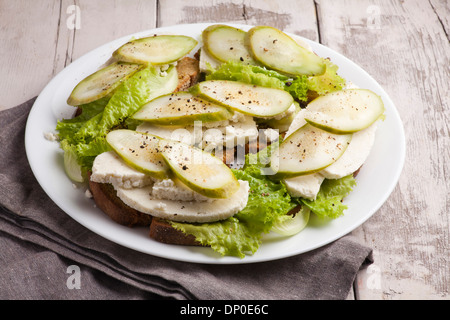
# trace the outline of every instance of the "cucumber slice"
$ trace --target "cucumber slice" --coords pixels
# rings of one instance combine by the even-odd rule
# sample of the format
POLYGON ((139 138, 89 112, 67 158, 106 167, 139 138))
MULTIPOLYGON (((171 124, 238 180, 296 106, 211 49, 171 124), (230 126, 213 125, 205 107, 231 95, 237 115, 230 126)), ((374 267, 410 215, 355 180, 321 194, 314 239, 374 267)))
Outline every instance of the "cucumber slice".
POLYGON ((161 125, 193 125, 195 121, 209 122, 226 120, 232 117, 233 113, 226 108, 200 98, 193 95, 187 92, 178 92, 159 97, 143 105, 131 118, 141 120, 154 124, 161 125))
POLYGON ((324 74, 326 70, 326 65, 323 59, 312 52, 299 45, 296 41, 283 32, 275 28, 266 26, 259 26, 251 28, 248 32, 246 40, 253 55, 254 59, 269 68, 291 76, 305 75, 310 76, 315 76, 324 74))
POLYGON ((195 87, 194 92, 210 100, 228 107, 234 110, 251 116, 265 118, 273 117, 286 111, 291 106, 294 101, 291 95, 284 90, 265 87, 234 81, 224 80, 210 80, 201 82, 195 87))
POLYGON ((296 234, 302 231, 307 225, 309 221, 310 213, 310 209, 305 206, 301 206, 300 210, 297 212, 290 218, 278 223, 273 226, 272 231, 281 235, 286 236, 291 236, 296 234))
POLYGON ((212 25, 208 27, 202 32, 203 48, 214 58, 219 61, 224 62, 232 61, 239 62, 246 64, 256 64, 245 42, 246 32, 240 29, 225 25, 218 24, 216 25, 212 25))
POLYGON ((333 134, 315 127, 309 124, 306 124, 300 128, 286 138, 280 145, 277 151, 272 154, 271 159, 271 169, 275 177, 282 179, 301 175, 310 174, 320 171, 333 163, 343 154, 351 140, 352 134, 341 135, 333 134))
POLYGON ((119 60, 134 63, 160 65, 171 63, 178 60, 190 52, 199 42, 192 37, 180 35, 156 35, 151 37, 142 38, 130 41, 119 48, 113 53, 113 57, 119 60))
POLYGON ((121 84, 121 83, 132 75, 142 67, 141 65, 121 62, 115 62, 108 66, 99 70, 82 80, 73 90, 67 101, 68 105, 77 106, 97 100, 104 97, 110 93, 121 84))
POLYGON ((367 89, 346 89, 339 91, 333 92, 319 97, 314 100, 307 106, 304 117, 307 122, 319 128, 333 133, 342 134, 357 132, 368 127, 381 117, 385 110, 383 102, 380 96, 367 89))
POLYGON ((158 148, 161 138, 153 135, 147 134, 125 129, 120 129, 109 132, 106 137, 106 140, 115 152, 129 165, 139 171, 159 179, 169 178, 170 174, 170 169, 166 164, 158 148))
POLYGON ((230 169, 220 159, 215 157, 209 153, 187 144, 170 140, 162 140, 159 147, 162 151, 162 155, 168 165, 177 178, 190 188, 195 191, 209 198, 228 198, 236 192, 240 188, 240 184, 230 169))

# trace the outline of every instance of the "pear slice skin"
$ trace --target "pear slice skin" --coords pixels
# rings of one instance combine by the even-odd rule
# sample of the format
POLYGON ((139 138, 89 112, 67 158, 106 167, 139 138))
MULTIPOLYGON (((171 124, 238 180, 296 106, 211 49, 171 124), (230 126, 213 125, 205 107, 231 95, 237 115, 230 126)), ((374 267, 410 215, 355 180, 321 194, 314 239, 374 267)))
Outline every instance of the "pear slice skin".
POLYGON ((249 47, 254 59, 258 62, 267 67, 290 76, 297 76, 301 75, 312 76, 316 76, 324 74, 326 70, 326 65, 323 59, 312 52, 301 46, 293 39, 285 33, 278 29, 267 26, 257 26, 250 29, 247 33, 246 42, 249 47))
POLYGON ((240 62, 246 64, 256 64, 246 44, 245 37, 246 39, 246 33, 244 30, 226 25, 218 24, 210 26, 203 30, 202 35, 203 47, 212 57, 221 62, 226 62, 231 61, 240 62))
POLYGON ((142 65, 130 63, 119 62, 115 62, 89 75, 77 84, 71 93, 66 103, 72 106, 77 106, 95 101, 106 96, 116 89, 122 82, 131 76, 140 69, 142 68, 142 65))
POLYGON ((285 112, 292 105, 294 101, 291 95, 284 90, 254 85, 236 81, 224 80, 209 80, 198 83, 192 90, 193 93, 213 102, 227 107, 244 114, 260 118, 270 118, 285 112))
POLYGON ((233 112, 226 108, 195 96, 188 92, 178 92, 161 96, 143 105, 131 118, 158 125, 171 125, 178 126, 193 125, 195 121, 210 122, 228 120, 233 116, 233 112))
POLYGON ((311 174, 320 171, 335 162, 345 151, 352 138, 352 134, 347 134, 343 135, 330 133, 315 127, 307 123, 284 139, 277 150, 272 154, 270 167, 272 171, 274 178, 283 179, 302 175, 311 174))
POLYGON ((170 169, 166 164, 158 147, 161 138, 153 135, 126 129, 119 129, 111 131, 107 134, 106 139, 107 142, 116 153, 129 165, 139 171, 158 179, 162 179, 169 178, 171 175, 170 169))
POLYGON ((133 63, 143 64, 162 65, 174 62, 178 60, 190 52, 198 43, 198 41, 191 37, 182 35, 156 35, 130 41, 123 45, 113 52, 113 57, 118 60, 133 63))
POLYGON ((161 140, 160 145, 161 153, 167 164, 171 169, 175 176, 188 187, 197 192, 209 198, 228 198, 236 192, 240 187, 240 185, 230 168, 225 165, 222 160, 215 157, 211 154, 193 146, 172 140, 161 140))
POLYGON ((304 117, 307 122, 314 126, 329 132, 339 134, 344 134, 353 133, 365 129, 371 125, 383 115, 385 108, 381 97, 370 90, 366 89, 345 89, 338 91, 332 92, 317 98, 311 102, 306 108, 304 117))

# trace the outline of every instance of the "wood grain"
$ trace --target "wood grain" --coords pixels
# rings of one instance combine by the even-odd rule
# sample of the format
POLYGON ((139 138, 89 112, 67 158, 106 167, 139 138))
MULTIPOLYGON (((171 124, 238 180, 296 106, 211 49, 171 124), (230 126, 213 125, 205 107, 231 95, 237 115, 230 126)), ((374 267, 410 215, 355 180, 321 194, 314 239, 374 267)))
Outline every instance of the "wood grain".
POLYGON ((56 74, 78 57, 101 45, 123 36, 156 27, 156 0, 102 0, 90 1, 86 0, 28 1, 16 1, 0 0, 0 43, 8 43, 0 46, 0 55, 5 58, 0 61, 0 82, 2 89, 0 93, 0 108, 10 108, 37 95, 56 74), (79 26, 73 23, 76 18, 80 20, 79 26))
POLYGON ((406 163, 399 184, 387 202, 373 217, 354 233, 363 241, 374 248, 375 265, 359 274, 356 291, 361 299, 448 298, 449 259, 449 195, 450 185, 448 163, 450 156, 450 144, 448 123, 450 114, 449 97, 449 58, 450 49, 447 36, 432 6, 427 1, 338 1, 321 0, 319 5, 321 38, 324 44, 340 52, 362 66, 384 87, 395 103, 405 126, 407 145, 406 163), (366 8, 376 5, 380 13, 378 26, 368 27, 369 12, 366 8))
POLYGON ((305 37, 314 41, 318 41, 318 33, 316 21, 314 1, 310 0, 304 1, 288 1, 290 3, 270 0, 268 1, 230 1, 186 0, 166 0, 160 1, 159 10, 159 26, 164 26, 187 23, 216 22, 223 22, 256 25, 270 25, 305 37), (291 14, 295 11, 295 15, 291 14))
POLYGON ((55 44, 60 13, 60 7, 58 2, 41 0, 23 2, 1 0, 0 5, 0 55, 3 59, 0 59, 0 109, 8 108, 25 101, 39 93, 53 76, 53 67, 52 60, 55 54, 55 44))

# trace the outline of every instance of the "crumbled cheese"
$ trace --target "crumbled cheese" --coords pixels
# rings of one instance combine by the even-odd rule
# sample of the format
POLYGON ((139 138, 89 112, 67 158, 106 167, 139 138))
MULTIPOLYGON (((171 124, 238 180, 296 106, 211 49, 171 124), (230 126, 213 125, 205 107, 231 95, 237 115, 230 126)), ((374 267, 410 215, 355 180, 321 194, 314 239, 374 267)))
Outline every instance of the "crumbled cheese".
POLYGON ((92 192, 88 189, 86 189, 85 193, 85 197, 90 199, 93 198, 92 192))
POLYGON ((91 180, 100 183, 109 183, 123 188, 144 187, 153 183, 153 178, 129 166, 113 151, 109 151, 101 154, 96 157, 93 164, 92 171, 91 180))
POLYGON ((267 142, 274 142, 279 139, 279 130, 275 130, 275 129, 270 128, 268 129, 263 130, 264 137, 265 137, 267 142))
POLYGON ((158 199, 174 200, 185 201, 212 201, 212 199, 204 196, 194 191, 186 186, 179 180, 164 179, 162 180, 157 180, 154 184, 152 190, 152 197, 158 199))
POLYGON ((58 134, 57 134, 53 132, 44 132, 44 137, 49 141, 58 141, 59 139, 59 138, 58 134))
POLYGON ((220 121, 221 126, 204 125, 207 123, 202 123, 202 126, 191 126, 180 128, 174 128, 154 125, 145 122, 137 127, 137 131, 153 134, 163 138, 179 141, 193 145, 198 145, 202 144, 203 148, 210 147, 223 146, 232 147, 245 144, 258 138, 258 129, 253 117, 238 113, 236 113, 230 120, 220 121))

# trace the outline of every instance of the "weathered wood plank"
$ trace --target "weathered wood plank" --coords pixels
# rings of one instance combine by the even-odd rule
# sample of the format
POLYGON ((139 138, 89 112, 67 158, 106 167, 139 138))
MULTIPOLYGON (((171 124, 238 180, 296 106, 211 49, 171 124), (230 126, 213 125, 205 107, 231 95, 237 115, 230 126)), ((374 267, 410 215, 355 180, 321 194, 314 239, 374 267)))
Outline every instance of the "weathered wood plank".
POLYGON ((159 26, 166 26, 187 23, 214 22, 223 22, 256 25, 268 25, 276 27, 288 32, 294 33, 315 41, 318 41, 318 34, 315 13, 314 0, 294 1, 251 1, 247 0, 241 1, 225 1, 221 0, 212 2, 207 0, 166 0, 160 1, 159 10, 159 26))
POLYGON ((103 0, 91 1, 87 0, 23 1, 16 1, 0 0, 0 54, 3 58, 0 62, 0 108, 7 108, 12 107, 38 94, 54 76, 72 61, 96 47, 125 35, 149 29, 156 27, 156 0, 147 1, 143 0, 103 0))
POLYGON ((442 25, 430 3, 425 1, 368 1, 344 0, 338 1, 320 0, 319 5, 319 17, 322 42, 353 60, 364 68, 384 87, 395 103, 405 126, 407 141, 407 158, 402 176, 397 187, 385 205, 367 222, 353 233, 373 248, 375 264, 359 274, 356 293, 360 299, 419 299, 448 298, 449 261, 449 198, 450 184, 448 167, 450 144, 448 122, 450 117, 449 80, 450 46, 442 25))
POLYGON ((61 0, 61 22, 58 29, 57 49, 55 59, 55 72, 60 71, 71 62, 86 53, 104 44, 121 37, 129 34, 154 28, 156 27, 157 8, 156 0, 147 1, 139 0, 98 0, 94 1, 84 0, 61 0))
POLYGON ((0 0, 0 55, 3 59, 0 59, 0 109, 12 107, 38 94, 53 76, 53 69, 52 60, 55 54, 54 44, 57 37, 57 27, 59 22, 60 12, 59 2, 42 0, 36 1, 16 1, 0 0))
POLYGON ((450 2, 447 0, 430 0, 430 3, 437 16, 438 19, 444 30, 446 34, 448 39, 450 40, 450 2))

